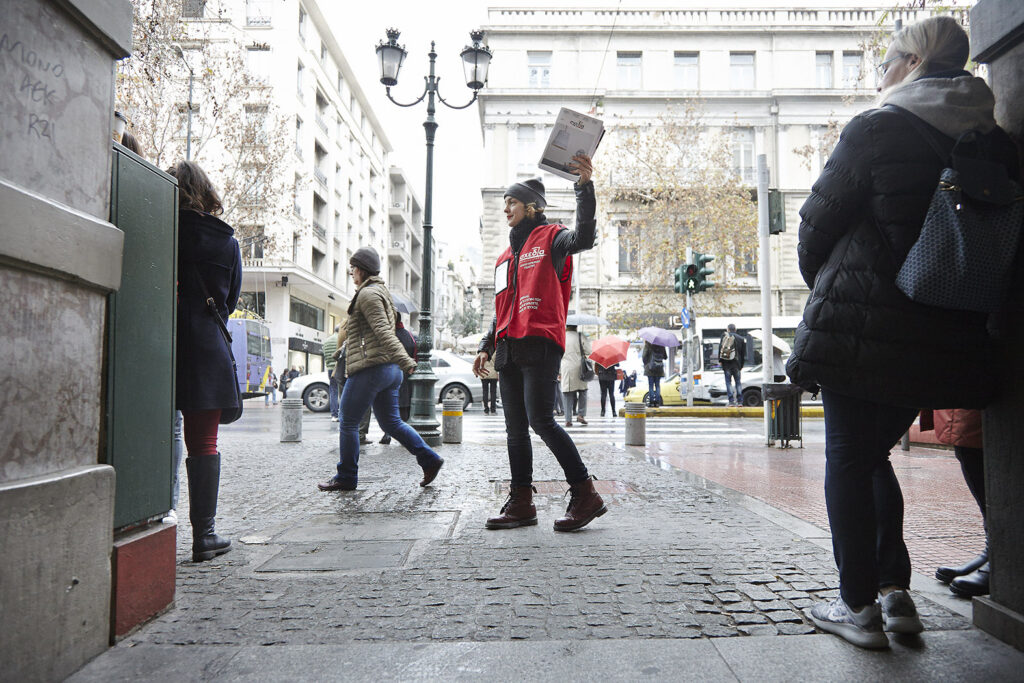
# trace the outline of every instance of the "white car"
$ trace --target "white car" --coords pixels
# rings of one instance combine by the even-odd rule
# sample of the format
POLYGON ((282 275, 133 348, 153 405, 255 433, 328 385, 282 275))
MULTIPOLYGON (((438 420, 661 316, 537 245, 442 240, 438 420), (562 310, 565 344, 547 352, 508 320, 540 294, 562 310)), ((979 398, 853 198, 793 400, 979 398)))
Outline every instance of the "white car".
MULTIPOLYGON (((740 403, 744 406, 751 407, 763 405, 761 386, 762 380, 762 367, 760 363, 754 366, 742 368, 740 375, 742 390, 740 403)), ((720 370, 710 371, 706 369, 703 373, 706 378, 708 389, 712 403, 721 404, 728 402, 724 373, 720 370)))
MULTIPOLYGON (((464 407, 482 400, 482 382, 472 373, 472 364, 449 352, 434 349, 431 353, 431 365, 437 378, 435 385, 438 402, 448 399, 462 399, 464 407)), ((308 409, 314 412, 325 412, 329 410, 329 380, 327 371, 296 377, 289 385, 287 391, 289 398, 301 398, 308 409)))

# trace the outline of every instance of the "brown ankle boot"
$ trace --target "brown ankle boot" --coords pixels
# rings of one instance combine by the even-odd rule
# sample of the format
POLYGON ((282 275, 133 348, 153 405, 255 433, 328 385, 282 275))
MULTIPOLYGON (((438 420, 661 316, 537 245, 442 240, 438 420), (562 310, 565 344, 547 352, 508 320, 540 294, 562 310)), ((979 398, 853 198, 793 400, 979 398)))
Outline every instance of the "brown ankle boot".
POLYGON ((592 478, 570 486, 570 499, 565 516, 556 520, 554 524, 554 531, 570 531, 579 529, 590 523, 593 519, 606 513, 607 509, 594 487, 592 478))
POLYGON ((532 501, 532 496, 537 490, 532 486, 512 486, 507 500, 501 509, 499 516, 489 518, 486 523, 486 529, 504 529, 537 524, 536 508, 532 501))

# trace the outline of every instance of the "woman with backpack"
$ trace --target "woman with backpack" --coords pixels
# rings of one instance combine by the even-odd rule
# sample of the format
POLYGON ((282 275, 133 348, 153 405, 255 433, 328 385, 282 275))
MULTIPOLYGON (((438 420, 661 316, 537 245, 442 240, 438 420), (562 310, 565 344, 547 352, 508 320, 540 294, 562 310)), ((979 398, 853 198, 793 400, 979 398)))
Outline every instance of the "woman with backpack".
POLYGON ((953 17, 936 15, 896 32, 879 68, 882 74, 880 105, 851 119, 801 210, 798 251, 800 272, 811 291, 786 370, 794 383, 822 395, 825 417, 826 449, 825 496, 839 576, 839 597, 813 607, 809 616, 817 626, 864 648, 888 647, 885 631, 917 634, 923 627, 910 594, 911 564, 903 536, 903 498, 888 453, 922 408, 984 408, 996 394, 998 369, 984 314, 950 310, 914 303, 896 285, 896 275, 920 232, 940 175, 950 160, 936 153, 936 139, 949 150, 963 134, 976 130, 991 160, 1003 164, 1012 179, 1018 177, 1016 148, 994 121, 994 96, 985 82, 963 70, 970 51, 967 34, 953 17))

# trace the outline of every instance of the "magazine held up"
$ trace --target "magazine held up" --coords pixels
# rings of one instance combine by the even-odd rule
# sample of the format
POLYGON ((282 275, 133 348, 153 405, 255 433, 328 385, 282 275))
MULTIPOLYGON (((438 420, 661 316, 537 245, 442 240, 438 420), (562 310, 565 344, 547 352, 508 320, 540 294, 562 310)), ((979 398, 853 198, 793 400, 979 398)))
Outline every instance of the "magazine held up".
POLYGON ((592 158, 604 134, 603 121, 563 107, 559 111, 551 134, 544 148, 539 165, 541 169, 568 180, 576 181, 578 176, 568 168, 573 156, 583 154, 592 158))

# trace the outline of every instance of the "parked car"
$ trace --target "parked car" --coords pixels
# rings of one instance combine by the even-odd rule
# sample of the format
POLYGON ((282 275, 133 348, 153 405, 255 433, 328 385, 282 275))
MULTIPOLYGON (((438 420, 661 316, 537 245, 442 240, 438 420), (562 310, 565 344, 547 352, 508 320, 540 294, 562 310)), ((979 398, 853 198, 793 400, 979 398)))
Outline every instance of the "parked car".
MULTIPOLYGON (((435 389, 438 403, 446 399, 462 399, 464 407, 482 400, 482 386, 480 380, 472 373, 472 364, 447 351, 433 350, 431 354, 431 365, 437 378, 435 389)), ((289 397, 302 398, 305 406, 313 412, 325 412, 329 410, 329 379, 326 371, 295 377, 288 386, 289 397)))
MULTIPOLYGON (((662 406, 679 406, 686 405, 686 397, 680 390, 680 382, 683 381, 685 386, 685 380, 677 372, 663 379, 660 384, 660 389, 662 397, 662 406)), ((644 375, 638 374, 637 385, 626 392, 625 402, 641 402, 645 404, 649 403, 648 381, 644 375)), ((694 398, 696 402, 708 402, 709 400, 704 383, 704 377, 708 374, 705 372, 697 373, 699 385, 695 387, 694 398)))

